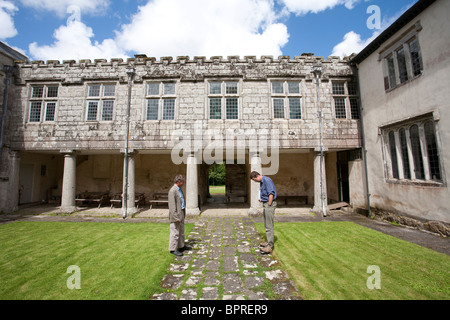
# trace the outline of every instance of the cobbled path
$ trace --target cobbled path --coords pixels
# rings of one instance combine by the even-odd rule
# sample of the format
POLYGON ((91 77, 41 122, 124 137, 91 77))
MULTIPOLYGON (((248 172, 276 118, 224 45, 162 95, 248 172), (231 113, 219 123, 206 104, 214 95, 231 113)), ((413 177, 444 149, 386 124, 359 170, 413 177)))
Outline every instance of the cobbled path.
POLYGON ((187 245, 192 246, 193 250, 185 251, 183 257, 175 257, 161 283, 164 292, 154 295, 149 299, 156 300, 264 300, 272 299, 295 300, 301 299, 300 295, 293 282, 282 268, 281 264, 271 255, 260 255, 259 250, 259 245, 263 240, 257 231, 252 218, 242 217, 227 217, 223 218, 211 217, 199 218, 187 239, 187 245))

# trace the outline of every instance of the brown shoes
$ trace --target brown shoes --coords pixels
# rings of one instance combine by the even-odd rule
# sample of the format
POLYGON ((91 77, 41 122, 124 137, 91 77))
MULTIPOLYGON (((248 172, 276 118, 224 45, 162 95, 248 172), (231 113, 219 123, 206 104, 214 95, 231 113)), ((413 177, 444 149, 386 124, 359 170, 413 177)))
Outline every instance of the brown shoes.
POLYGON ((268 246, 262 247, 260 249, 260 253, 263 254, 269 254, 273 252, 273 250, 271 246, 267 245, 268 246))

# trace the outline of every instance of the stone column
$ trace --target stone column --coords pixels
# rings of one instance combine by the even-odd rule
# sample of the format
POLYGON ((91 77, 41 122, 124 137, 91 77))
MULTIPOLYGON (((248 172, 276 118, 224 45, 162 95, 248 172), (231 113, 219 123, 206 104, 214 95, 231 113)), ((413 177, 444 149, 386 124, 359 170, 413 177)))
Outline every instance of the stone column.
POLYGON ((325 211, 325 217, 328 211, 327 206, 328 206, 327 199, 327 191, 325 167, 325 154, 323 158, 322 171, 323 177, 321 174, 321 153, 316 150, 314 153, 314 203, 313 212, 316 213, 323 214, 323 209, 322 196, 324 201, 325 211), (323 184, 323 195, 322 192, 322 182, 323 184))
MULTIPOLYGON (((259 200, 260 196, 260 183, 252 181, 250 183, 250 207, 247 215, 253 216, 257 216, 262 215, 263 210, 262 208, 262 204, 259 200)), ((250 155, 251 172, 256 171, 262 174, 262 168, 260 154, 254 153, 250 155)))
MULTIPOLYGON (((138 211, 135 205, 135 157, 138 151, 132 150, 128 151, 128 157, 124 157, 124 165, 123 186, 123 190, 127 189, 126 217, 130 217, 138 211), (127 185, 125 186, 126 181, 125 180, 125 176, 126 158, 128 158, 128 168, 127 185)), ((124 203, 122 205, 123 211, 125 211, 124 203)), ((122 152, 125 154, 125 151, 122 152)))
POLYGON ((186 184, 186 214, 195 215, 199 215, 200 213, 198 201, 198 165, 194 153, 191 153, 187 159, 186 184))
POLYGON ((18 151, 11 151, 10 154, 11 159, 10 178, 11 198, 10 196, 11 202, 11 212, 18 210, 19 200, 19 195, 18 191, 20 186, 20 181, 19 183, 20 177, 20 152, 18 151))
POLYGON ((65 150, 60 152, 64 155, 64 168, 62 189, 62 193, 61 206, 60 211, 64 213, 71 213, 77 210, 75 201, 76 195, 76 155, 75 151, 71 150, 65 150))

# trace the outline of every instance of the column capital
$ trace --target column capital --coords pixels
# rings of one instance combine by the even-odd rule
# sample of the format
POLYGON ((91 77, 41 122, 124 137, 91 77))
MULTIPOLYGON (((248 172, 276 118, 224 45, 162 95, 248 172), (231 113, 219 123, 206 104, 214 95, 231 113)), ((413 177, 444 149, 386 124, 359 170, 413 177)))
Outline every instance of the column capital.
MULTIPOLYGON (((138 154, 138 150, 129 148, 128 151, 128 155, 131 156, 138 154)), ((120 149, 120 153, 124 155, 126 154, 126 149, 124 148, 122 149, 120 149)))
POLYGON ((60 149, 60 154, 65 155, 72 155, 76 154, 77 151, 72 149, 60 149))

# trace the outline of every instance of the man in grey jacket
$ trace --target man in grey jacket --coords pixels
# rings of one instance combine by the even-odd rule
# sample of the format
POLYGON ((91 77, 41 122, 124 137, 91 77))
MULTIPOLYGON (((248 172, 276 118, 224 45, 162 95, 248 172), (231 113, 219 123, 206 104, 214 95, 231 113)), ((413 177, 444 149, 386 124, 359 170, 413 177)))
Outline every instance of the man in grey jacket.
POLYGON ((177 175, 174 180, 174 186, 170 190, 168 194, 169 216, 170 225, 170 229, 169 252, 177 256, 182 256, 184 250, 191 250, 192 248, 185 245, 185 202, 184 195, 182 189, 181 189, 185 182, 185 179, 183 175, 177 175))

